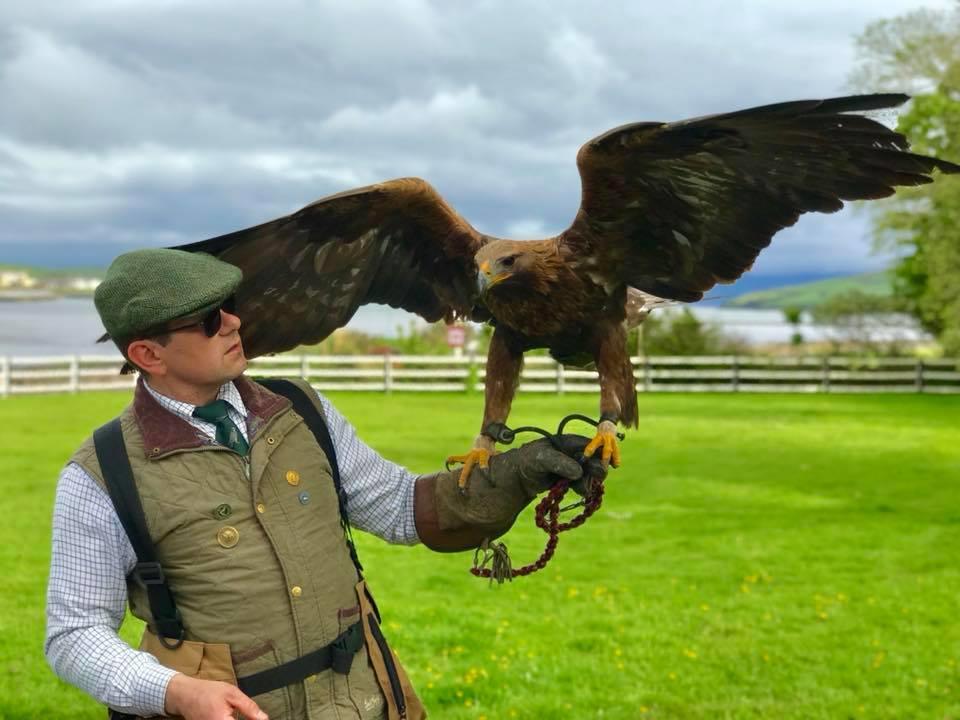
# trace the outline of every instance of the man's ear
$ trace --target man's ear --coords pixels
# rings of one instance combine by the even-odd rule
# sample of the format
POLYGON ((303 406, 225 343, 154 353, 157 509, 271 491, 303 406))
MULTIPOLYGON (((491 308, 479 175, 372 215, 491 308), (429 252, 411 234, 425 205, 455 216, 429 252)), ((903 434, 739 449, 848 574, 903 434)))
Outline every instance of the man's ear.
POLYGON ((160 355, 163 346, 155 341, 148 339, 142 339, 131 342, 127 348, 127 356, 132 363, 146 373, 153 376, 163 376, 166 372, 166 364, 160 355))

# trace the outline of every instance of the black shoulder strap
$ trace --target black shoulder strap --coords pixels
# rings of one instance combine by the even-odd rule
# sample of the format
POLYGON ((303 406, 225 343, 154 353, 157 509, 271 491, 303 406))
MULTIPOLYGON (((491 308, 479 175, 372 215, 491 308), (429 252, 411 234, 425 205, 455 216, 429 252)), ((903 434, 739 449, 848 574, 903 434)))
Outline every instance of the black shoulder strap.
POLYGON ((343 489, 336 455, 332 439, 324 419, 314 403, 301 388, 289 380, 278 378, 258 378, 257 382, 271 391, 287 398, 292 402, 294 411, 302 417, 314 436, 317 442, 328 458, 338 499, 340 519, 352 561, 361 577, 363 568, 359 560, 353 538, 346 505, 346 494, 343 489))
POLYGON ((156 556, 155 548, 148 531, 140 497, 136 488, 123 437, 120 420, 116 418, 94 431, 95 450, 113 505, 134 550, 138 561, 131 575, 146 590, 151 611, 159 638, 164 645, 172 649, 180 646, 183 642, 184 632, 181 617, 156 556))

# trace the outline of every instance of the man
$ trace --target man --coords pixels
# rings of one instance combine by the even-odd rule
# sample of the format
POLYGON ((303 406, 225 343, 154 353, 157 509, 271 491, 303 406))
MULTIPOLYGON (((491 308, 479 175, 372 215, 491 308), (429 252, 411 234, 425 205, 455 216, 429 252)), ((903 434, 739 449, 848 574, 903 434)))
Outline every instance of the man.
MULTIPOLYGON (((159 634, 145 587, 130 577, 138 560, 109 496, 92 440, 84 443, 61 473, 55 501, 45 654, 56 673, 118 711, 140 716, 173 715, 192 720, 222 720, 239 714, 248 718, 413 718, 425 716, 411 688, 403 690, 410 702, 398 712, 394 681, 408 684, 401 670, 389 673, 365 588, 344 541, 331 466, 311 432, 287 400, 243 376, 247 363, 230 299, 242 276, 238 268, 206 255, 159 249, 130 252, 115 259, 94 298, 105 328, 130 364, 142 372, 132 401, 121 417, 123 439, 151 539, 182 620, 180 644, 159 634), (326 668, 251 697, 237 688, 237 681, 279 667, 297 669, 297 659, 347 636, 364 616, 372 619, 346 668, 326 668), (132 612, 149 624, 140 651, 130 648, 117 635, 129 597, 132 612)), ((464 550, 505 532, 529 501, 560 478, 579 479, 580 464, 541 441, 492 457, 487 483, 474 480, 466 497, 457 490, 456 472, 417 476, 371 451, 330 403, 302 383, 329 428, 351 523, 392 543, 422 543, 437 551, 464 550)))

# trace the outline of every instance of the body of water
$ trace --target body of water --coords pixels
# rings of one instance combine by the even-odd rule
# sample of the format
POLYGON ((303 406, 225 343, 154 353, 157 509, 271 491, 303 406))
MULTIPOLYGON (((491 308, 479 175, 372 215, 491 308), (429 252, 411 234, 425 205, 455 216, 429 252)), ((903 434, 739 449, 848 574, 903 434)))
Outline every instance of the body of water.
MULTIPOLYGON (((693 305, 689 308, 699 320, 719 327, 724 333, 741 338, 751 345, 758 345, 790 342, 795 329, 785 321, 783 312, 779 310, 727 308, 704 305, 693 305)), ((913 318, 903 315, 880 316, 868 319, 871 337, 879 341, 921 342, 933 339, 921 330, 913 318)), ((814 324, 808 313, 804 313, 799 330, 806 342, 819 342, 843 337, 845 330, 833 326, 814 324)), ((677 312, 677 308, 670 308, 665 312, 677 312)))
MULTIPOLYGON (((0 355, 17 356, 53 356, 69 354, 110 354, 114 352, 112 344, 96 344, 96 340, 104 331, 91 298, 62 298, 42 301, 0 302, 0 355)), ((789 342, 794 329, 784 321, 782 312, 774 310, 728 309, 695 304, 689 307, 700 320, 717 325, 726 333, 740 337, 750 344, 783 343, 789 342)), ((419 328, 425 325, 422 319, 404 311, 378 305, 366 305, 359 310, 348 327, 355 330, 394 338, 400 329, 408 331, 412 323, 419 328)), ((898 339, 912 341, 928 339, 908 319, 891 319, 883 331, 884 339, 898 339)), ((800 330, 807 341, 826 340, 838 332, 836 328, 813 325, 807 317, 800 330)), ((659 312, 676 312, 675 308, 659 312)))
MULTIPOLYGON (((116 352, 112 343, 97 344, 95 340, 105 332, 92 300, 88 298, 60 298, 52 300, 0 302, 0 355, 17 356, 55 356, 69 354, 111 354, 116 352)), ((398 328, 408 332, 412 322, 417 327, 427 326, 424 320, 415 315, 385 306, 369 305, 360 308, 347 327, 371 334, 393 337, 398 336, 398 328)))

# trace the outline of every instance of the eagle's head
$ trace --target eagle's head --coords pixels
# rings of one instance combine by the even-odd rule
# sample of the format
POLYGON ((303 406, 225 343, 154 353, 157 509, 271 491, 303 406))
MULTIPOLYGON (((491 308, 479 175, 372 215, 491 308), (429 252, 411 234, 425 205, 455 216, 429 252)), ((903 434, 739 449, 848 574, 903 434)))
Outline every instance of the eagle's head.
POLYGON ((556 278, 556 256, 555 245, 549 241, 529 241, 497 240, 484 245, 476 255, 478 290, 483 297, 491 293, 502 293, 509 290, 527 290, 537 292, 546 292, 551 281, 556 278))

